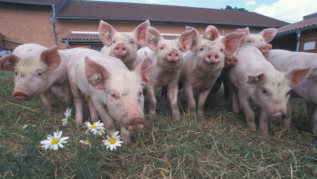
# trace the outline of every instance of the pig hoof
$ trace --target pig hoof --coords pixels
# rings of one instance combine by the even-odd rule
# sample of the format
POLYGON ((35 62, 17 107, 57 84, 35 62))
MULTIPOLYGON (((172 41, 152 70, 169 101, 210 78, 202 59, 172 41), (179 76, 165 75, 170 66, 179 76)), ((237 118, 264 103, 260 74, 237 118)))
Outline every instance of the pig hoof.
POLYGON ((248 126, 251 130, 251 131, 255 132, 256 131, 256 127, 255 124, 249 124, 248 122, 248 126))
POLYGON ((156 111, 154 110, 150 110, 149 113, 151 115, 155 115, 156 113, 156 111))
POLYGON ((205 117, 205 116, 204 112, 198 112, 198 118, 204 119, 205 117))
POLYGON ((180 116, 181 117, 179 113, 178 114, 174 114, 173 117, 176 121, 180 120, 180 116))

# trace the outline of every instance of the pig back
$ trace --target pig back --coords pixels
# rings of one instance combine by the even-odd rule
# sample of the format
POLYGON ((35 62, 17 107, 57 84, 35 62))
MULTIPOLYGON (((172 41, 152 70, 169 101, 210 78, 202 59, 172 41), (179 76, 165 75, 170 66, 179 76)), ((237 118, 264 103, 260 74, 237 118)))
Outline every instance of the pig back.
POLYGON ((298 69, 302 69, 306 68, 317 67, 317 55, 316 53, 302 52, 295 52, 284 50, 274 49, 270 51, 270 52, 267 56, 267 60, 272 63, 275 68, 280 71, 287 72, 294 71, 292 70, 298 69))
POLYGON ((85 66, 85 58, 88 57, 104 67, 111 75, 113 74, 120 73, 121 70, 128 70, 126 66, 122 63, 122 61, 116 58, 104 55, 97 51, 89 49, 83 48, 76 48, 78 49, 74 49, 73 54, 70 58, 71 63, 68 63, 69 78, 74 81, 78 88, 85 94, 89 96, 91 95, 91 88, 94 88, 90 86, 86 77, 85 66))

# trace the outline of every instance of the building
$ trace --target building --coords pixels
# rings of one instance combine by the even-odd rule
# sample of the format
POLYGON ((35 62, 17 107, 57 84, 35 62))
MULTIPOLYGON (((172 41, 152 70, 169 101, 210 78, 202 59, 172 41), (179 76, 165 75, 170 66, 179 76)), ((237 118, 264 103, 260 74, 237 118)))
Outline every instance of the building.
POLYGON ((272 42, 273 47, 279 49, 284 49, 294 51, 298 51, 313 52, 317 53, 317 13, 315 13, 303 17, 303 20, 295 23, 284 26, 278 29, 278 32, 276 36, 272 42))
POLYGON ((131 31, 139 24, 149 18, 152 25, 167 37, 170 36, 176 36, 185 30, 185 26, 188 25, 196 28, 202 33, 205 28, 210 24, 214 25, 224 34, 232 31, 237 28, 249 26, 253 32, 257 32, 265 28, 273 27, 278 28, 289 24, 260 14, 252 12, 228 10, 197 8, 147 4, 109 2, 70 0, 0 0, 0 32, 2 35, 2 48, 7 49, 13 49, 18 45, 25 43, 38 43, 47 46, 52 46, 55 44, 61 49, 69 47, 85 46, 96 49, 99 49, 102 45, 97 32, 100 19, 112 24, 118 31, 131 31))

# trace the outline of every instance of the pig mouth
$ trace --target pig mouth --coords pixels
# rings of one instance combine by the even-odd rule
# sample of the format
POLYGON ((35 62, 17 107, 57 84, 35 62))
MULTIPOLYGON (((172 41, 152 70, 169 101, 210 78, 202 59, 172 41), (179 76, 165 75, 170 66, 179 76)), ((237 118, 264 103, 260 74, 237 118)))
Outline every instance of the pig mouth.
POLYGON ((142 118, 135 118, 133 119, 132 119, 130 123, 124 125, 126 129, 130 130, 128 131, 136 130, 140 130, 144 129, 145 125, 144 119, 142 118))
POLYGON ((271 113, 271 118, 277 120, 284 120, 286 117, 287 116, 285 112, 273 112, 275 113, 271 113))
POLYGON ((18 100, 26 100, 30 99, 31 95, 28 93, 22 90, 17 90, 13 92, 12 96, 18 100))

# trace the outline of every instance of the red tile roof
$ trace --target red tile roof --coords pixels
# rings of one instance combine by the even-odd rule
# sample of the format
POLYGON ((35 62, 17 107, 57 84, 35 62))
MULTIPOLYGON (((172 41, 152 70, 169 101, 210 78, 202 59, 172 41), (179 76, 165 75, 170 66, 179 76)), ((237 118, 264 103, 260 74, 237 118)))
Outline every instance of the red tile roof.
POLYGON ((260 27, 264 28, 269 27, 281 27, 287 25, 288 23, 252 12, 229 10, 198 8, 176 6, 158 5, 148 4, 126 3, 110 2, 70 0, 59 12, 56 18, 59 19, 94 19, 115 20, 142 21, 148 19, 152 21, 178 23, 195 23, 221 25, 240 26, 260 27))
POLYGON ((0 0, 0 2, 10 3, 21 4, 37 5, 48 5, 57 4, 61 1, 63 0, 0 0))
POLYGON ((299 22, 298 22, 284 26, 278 29, 278 35, 281 35, 295 32, 297 30, 309 29, 316 28, 317 30, 317 17, 313 17, 313 18, 306 19, 299 22))

